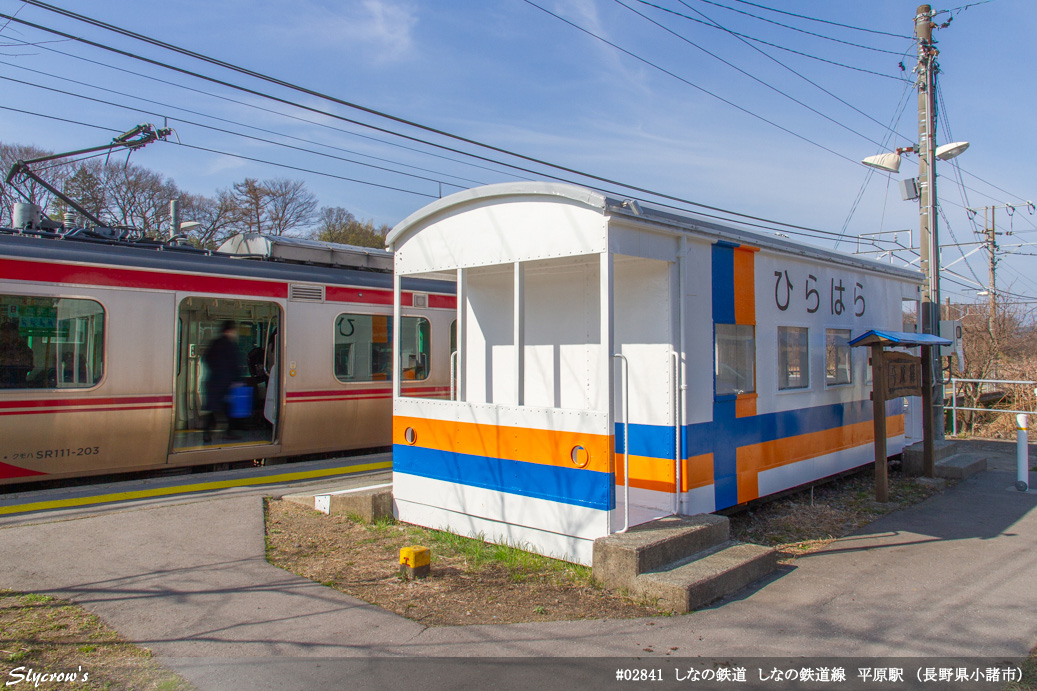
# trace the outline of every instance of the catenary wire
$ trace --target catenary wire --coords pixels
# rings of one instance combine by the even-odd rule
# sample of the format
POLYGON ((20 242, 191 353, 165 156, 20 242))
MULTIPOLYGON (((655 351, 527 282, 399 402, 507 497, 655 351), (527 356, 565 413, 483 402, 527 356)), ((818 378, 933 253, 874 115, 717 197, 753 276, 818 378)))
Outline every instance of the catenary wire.
MULTIPOLYGON (((471 152, 458 149, 367 123, 238 85, 93 41, 17 18, 20 24, 73 41, 197 78, 229 88, 322 115, 437 148, 527 173, 565 182, 572 182, 572 180, 552 174, 493 159, 471 152)), ((444 132, 444 136, 486 148, 588 179, 666 200, 735 217, 734 219, 719 216, 701 215, 730 222, 746 223, 743 219, 760 222, 792 231, 802 231, 807 235, 839 237, 838 233, 746 214, 613 180, 519 154, 444 132)), ((294 85, 288 86, 293 89, 336 103, 354 107, 370 113, 379 112, 294 85)), ((415 123, 414 126, 436 134, 442 131, 415 123)), ((289 84, 260 74, 260 79, 280 84, 289 84)), ((244 74, 259 74, 229 65, 228 69, 237 70, 244 74)), ((406 123, 410 121, 386 114, 391 121, 406 123)), ((201 55, 199 59, 217 64, 226 64, 201 55)), ((0 18, 10 18, 10 15, 0 13, 0 18)), ((857 163, 846 157, 840 156, 846 160, 857 163)), ((676 209, 687 210, 682 207, 671 207, 676 209)), ((171 47, 175 51, 183 50, 171 47)), ((664 202, 661 206, 669 206, 664 202)))
POLYGON ((882 31, 864 28, 822 19, 805 15, 794 13, 769 7, 744 0, 733 0, 736 2, 773 12, 802 19, 855 30, 870 33, 889 36, 899 38, 913 39, 914 37, 882 31))
MULTIPOLYGON (((775 86, 742 69, 725 59, 694 42, 690 39, 662 24, 627 4, 622 0, 613 0, 618 4, 686 43, 696 48, 770 90, 790 100, 843 129, 879 146, 883 145, 879 142, 816 109, 775 86)), ((645 0, 637 0, 641 3, 645 0)))
MULTIPOLYGON (((168 117, 169 120, 255 141, 311 154, 357 165, 458 188, 465 190, 466 186, 434 178, 396 170, 382 166, 346 158, 327 153, 275 141, 177 117, 168 117)), ((8 81, 32 88, 44 90, 100 104, 140 113, 157 118, 167 118, 164 114, 92 97, 65 90, 24 81, 1 75, 0 80, 8 81)))
POLYGON ((681 82, 750 116, 774 127, 800 140, 822 149, 857 166, 858 162, 825 146, 745 108, 706 89, 649 60, 640 56, 597 34, 537 4, 531 0, 523 1, 568 25, 610 46, 626 55, 655 69, 681 82))
POLYGON ((63 51, 36 43, 31 44, 19 40, 21 44, 37 46, 54 53, 116 71, 224 101, 256 110, 353 136, 424 155, 503 175, 507 175, 520 179, 529 179, 509 172, 483 166, 476 163, 421 149, 385 139, 338 127, 331 124, 305 118, 226 96, 131 70, 63 51))
MULTIPOLYGON (((163 143, 207 152, 260 163, 341 180, 413 195, 435 199, 439 196, 402 188, 390 186, 309 169, 214 149, 164 140, 158 140, 163 143)), ((93 124, 16 108, 0 105, 0 109, 37 117, 49 119, 120 134, 120 130, 93 124)))
POLYGON ((868 46, 847 41, 803 29, 762 17, 754 14, 718 3, 711 0, 698 0, 700 2, 721 8, 774 25, 797 32, 827 40, 850 46, 867 50, 889 54, 898 55, 900 52, 868 46))
MULTIPOLYGON (((903 78, 834 61, 773 43, 735 32, 731 32, 743 38, 787 52, 835 66, 851 70, 898 81, 903 81, 903 78)), ((637 0, 642 3, 693 22, 716 28, 708 23, 690 16, 645 0, 637 0)), ((26 3, 31 0, 21 0, 26 3)))
MULTIPOLYGON (((874 123, 897 136, 909 141, 908 139, 895 130, 891 130, 889 126, 873 117, 788 65, 746 39, 742 38, 699 10, 693 8, 684 0, 679 0, 680 3, 716 27, 730 34, 747 46, 794 75, 874 123)), ((911 83, 905 79, 906 88, 910 88, 911 83)))

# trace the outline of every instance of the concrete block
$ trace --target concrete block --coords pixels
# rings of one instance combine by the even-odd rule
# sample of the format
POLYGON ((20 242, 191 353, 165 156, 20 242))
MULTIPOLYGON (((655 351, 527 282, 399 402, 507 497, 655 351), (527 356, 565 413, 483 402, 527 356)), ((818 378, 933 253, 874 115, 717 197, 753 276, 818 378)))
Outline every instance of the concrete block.
MULTIPOLYGON (((392 488, 379 488, 315 496, 315 503, 323 496, 328 498, 326 513, 337 515, 355 515, 369 523, 393 515, 392 504, 392 488)), ((318 510, 323 510, 322 506, 317 506, 318 510)))
POLYGON ((940 478, 954 479, 961 480, 987 469, 987 460, 984 454, 958 454, 937 462, 935 469, 935 475, 940 478))
POLYGON ((611 535, 595 540, 593 548, 593 560, 592 573, 594 578, 608 588, 632 588, 637 575, 652 570, 723 543, 729 538, 729 522, 726 517, 709 514, 692 516, 677 516, 661 519, 634 527, 625 533, 611 535))
MULTIPOLYGON (((923 442, 918 442, 904 448, 902 454, 902 471, 906 477, 918 477, 924 475, 924 447, 923 442)), ((938 464, 942 460, 955 455, 956 442, 949 440, 936 440, 934 444, 934 463, 938 464)))
POLYGON ((728 542, 705 553, 691 557, 683 562, 659 571, 646 573, 637 577, 633 592, 656 601, 662 606, 676 612, 685 613, 708 604, 720 598, 734 593, 771 573, 777 568, 778 555, 773 549, 757 545, 734 542, 728 542))

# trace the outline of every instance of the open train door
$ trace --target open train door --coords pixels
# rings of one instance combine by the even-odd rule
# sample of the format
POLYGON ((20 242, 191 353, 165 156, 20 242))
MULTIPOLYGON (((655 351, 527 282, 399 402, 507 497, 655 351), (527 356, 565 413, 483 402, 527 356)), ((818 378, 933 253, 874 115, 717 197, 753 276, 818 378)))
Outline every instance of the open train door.
MULTIPOLYGON (((178 296, 174 410, 175 420, 171 442, 171 454, 277 444, 282 396, 280 357, 282 309, 276 301, 214 297, 183 294, 178 296), (214 344, 223 339, 220 357, 207 357, 214 344)), ((261 457, 270 451, 253 449, 243 455, 261 457)))

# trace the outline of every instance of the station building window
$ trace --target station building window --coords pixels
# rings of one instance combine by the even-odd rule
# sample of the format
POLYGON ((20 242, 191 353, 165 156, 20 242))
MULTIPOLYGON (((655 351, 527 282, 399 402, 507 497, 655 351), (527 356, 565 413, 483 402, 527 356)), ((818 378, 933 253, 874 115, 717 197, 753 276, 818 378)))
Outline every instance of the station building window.
POLYGON ((751 325, 715 324, 716 341, 715 354, 716 395, 724 395, 750 393, 755 392, 755 327, 751 325))
MULTIPOLYGON (((342 382, 390 381, 392 377, 392 339, 393 315, 346 314, 339 314, 335 321, 334 334, 334 370, 336 378, 342 382)), ((429 374, 430 327, 428 319, 417 317, 402 317, 400 339, 404 381, 428 379, 429 374)))
POLYGON ((105 311, 98 302, 85 299, 0 295, 0 389, 53 389, 88 388, 97 384, 103 375, 105 311))
POLYGON ((778 382, 779 390, 807 389, 810 385, 809 372, 809 330, 805 327, 784 327, 778 326, 778 382))
POLYGON ((826 329, 826 385, 843 385, 852 383, 852 366, 851 351, 849 343, 851 333, 849 329, 826 329))

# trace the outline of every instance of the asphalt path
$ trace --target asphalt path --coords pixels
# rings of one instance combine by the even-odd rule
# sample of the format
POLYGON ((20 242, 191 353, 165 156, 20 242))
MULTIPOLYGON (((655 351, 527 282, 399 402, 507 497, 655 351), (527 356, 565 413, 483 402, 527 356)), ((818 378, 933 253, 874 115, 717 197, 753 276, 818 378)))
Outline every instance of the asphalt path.
MULTIPOLYGON (((428 628, 269 565, 265 560, 262 495, 293 493, 310 484, 240 487, 0 517, 0 586, 74 600, 203 689, 336 688, 389 688, 409 685, 400 676, 418 676, 421 688, 489 688, 486 669, 439 658, 546 658, 570 662, 555 669, 549 663, 511 667, 512 688, 528 688, 548 673, 559 688, 578 688, 600 671, 589 657, 671 664, 689 656, 758 658, 815 657, 1016 658, 1025 656, 1037 640, 1037 493, 1015 491, 1015 459, 1009 446, 989 455, 991 468, 914 507, 888 515, 772 577, 710 607, 682 617, 428 628)), ((385 472, 349 478, 354 485, 384 483, 385 472)))

